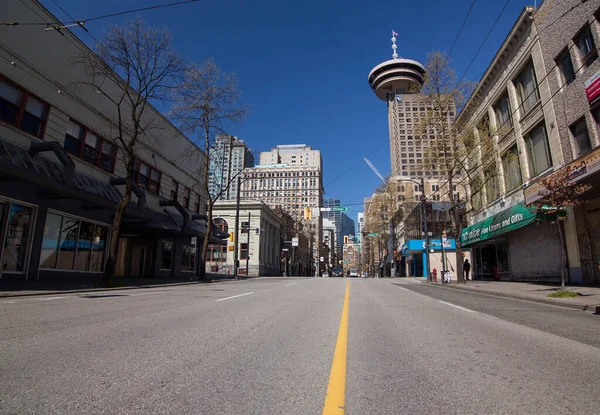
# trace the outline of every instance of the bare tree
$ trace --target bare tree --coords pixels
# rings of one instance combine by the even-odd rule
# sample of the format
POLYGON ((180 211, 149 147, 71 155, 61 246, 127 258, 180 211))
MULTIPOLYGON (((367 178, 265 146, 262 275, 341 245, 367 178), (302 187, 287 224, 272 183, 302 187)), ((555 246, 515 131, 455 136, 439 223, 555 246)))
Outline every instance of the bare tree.
POLYGON ((565 245, 563 242, 563 230, 560 222, 566 218, 565 207, 573 207, 585 202, 583 195, 592 187, 588 185, 578 184, 570 177, 572 171, 568 168, 563 168, 548 176, 541 178, 538 183, 541 187, 543 196, 532 203, 531 207, 540 216, 551 220, 556 223, 560 238, 561 246, 561 290, 565 290, 566 278, 566 259, 565 245))
POLYGON ((147 26, 145 22, 137 18, 123 25, 112 25, 103 35, 94 52, 83 48, 74 58, 74 62, 85 69, 87 78, 77 84, 82 87, 88 87, 105 97, 112 105, 112 112, 106 115, 109 119, 113 133, 107 138, 119 147, 119 155, 125 166, 125 190, 122 198, 116 207, 113 223, 113 230, 107 262, 103 277, 104 284, 110 284, 114 277, 120 237, 120 231, 123 215, 131 200, 133 181, 136 165, 136 151, 141 141, 149 139, 153 118, 148 112, 153 102, 157 103, 163 101, 167 96, 182 68, 182 58, 172 47, 171 34, 167 29, 147 26))
POLYGON ((186 69, 184 78, 181 84, 176 90, 175 98, 176 103, 172 112, 174 121, 184 130, 190 132, 196 145, 203 149, 205 153, 204 165, 198 173, 202 178, 203 193, 207 201, 207 212, 208 224, 202 247, 201 257, 203 261, 199 271, 201 279, 205 274, 205 265, 212 230, 213 208, 215 203, 229 187, 235 177, 229 177, 229 181, 215 194, 211 194, 209 190, 209 172, 211 156, 211 146, 218 134, 224 133, 227 126, 243 119, 247 112, 247 108, 238 103, 241 93, 238 87, 238 80, 236 74, 223 72, 211 58, 200 64, 194 63, 186 69))
POLYGON ((469 129, 454 122, 455 113, 463 107, 472 90, 473 84, 458 79, 447 54, 437 51, 429 53, 425 64, 427 76, 421 92, 424 97, 425 115, 415 129, 414 135, 427 149, 424 155, 424 170, 439 170, 439 176, 443 184, 439 189, 446 194, 450 204, 451 230, 456 240, 456 269, 458 282, 464 282, 460 237, 468 205, 476 206, 481 197, 481 190, 493 180, 497 180, 494 169, 488 169, 489 174, 482 175, 482 166, 489 166, 494 160, 493 153, 488 147, 483 148, 480 143, 490 143, 488 123, 482 123, 477 130, 477 136, 469 129), (468 204, 456 197, 456 190, 466 179, 471 186, 471 191, 464 196, 471 199, 472 203, 468 204))

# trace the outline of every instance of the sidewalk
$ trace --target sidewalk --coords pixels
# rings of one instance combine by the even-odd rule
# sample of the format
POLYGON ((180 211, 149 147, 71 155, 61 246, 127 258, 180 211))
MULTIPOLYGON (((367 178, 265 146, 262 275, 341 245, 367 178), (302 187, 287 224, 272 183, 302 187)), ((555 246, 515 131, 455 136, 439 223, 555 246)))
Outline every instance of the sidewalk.
POLYGON ((518 282, 490 281, 467 281, 466 284, 457 284, 454 280, 452 284, 444 284, 428 282, 422 278, 409 278, 412 280, 453 289, 457 289, 477 292, 499 296, 513 298, 522 299, 556 305, 583 310, 589 310, 596 311, 600 310, 600 287, 588 286, 567 286, 567 290, 578 293, 578 297, 562 298, 549 298, 547 295, 560 289, 559 285, 518 282))
MULTIPOLYGON (((192 279, 188 278, 170 279, 148 278, 116 278, 115 283, 116 287, 99 287, 92 283, 56 283, 32 281, 16 281, 0 280, 0 298, 40 295, 47 295, 114 290, 121 290, 170 286, 204 284, 219 282, 236 281, 231 275, 211 273, 207 273, 205 280, 192 279)), ((252 277, 243 277, 243 279, 254 278, 252 277)))

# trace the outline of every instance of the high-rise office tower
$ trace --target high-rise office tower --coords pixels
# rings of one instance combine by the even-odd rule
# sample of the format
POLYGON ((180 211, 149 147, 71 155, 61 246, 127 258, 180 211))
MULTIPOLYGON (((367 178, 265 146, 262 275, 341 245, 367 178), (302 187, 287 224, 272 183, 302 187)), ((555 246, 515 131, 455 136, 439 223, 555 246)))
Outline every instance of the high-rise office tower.
POLYGON ((245 168, 254 166, 254 156, 244 142, 236 137, 229 135, 217 135, 215 142, 211 148, 209 153, 210 157, 209 164, 209 191, 213 199, 220 195, 218 200, 235 200, 237 191, 237 180, 233 179, 245 168))

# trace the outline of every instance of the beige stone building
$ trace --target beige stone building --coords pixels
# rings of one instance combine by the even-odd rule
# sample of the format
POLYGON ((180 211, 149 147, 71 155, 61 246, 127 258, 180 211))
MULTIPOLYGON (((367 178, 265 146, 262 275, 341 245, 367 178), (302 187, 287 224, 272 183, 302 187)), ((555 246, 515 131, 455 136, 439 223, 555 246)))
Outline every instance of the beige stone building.
POLYGON ((539 196, 538 179, 565 167, 589 169, 578 179, 592 180, 594 149, 598 147, 598 105, 586 97, 586 86, 600 69, 595 48, 599 40, 598 4, 547 0, 537 9, 525 7, 458 118, 459 122, 471 129, 475 138, 474 149, 467 158, 472 179, 468 184, 470 200, 469 227, 463 231, 461 241, 473 251, 473 277, 518 280, 557 280, 561 274, 560 260, 563 243, 567 248, 570 278, 572 282, 597 280, 593 256, 595 236, 584 223, 599 219, 593 214, 595 201, 568 213, 562 224, 565 237, 562 241, 555 224, 540 220, 525 207, 539 196), (585 256, 587 262, 584 267, 581 260, 585 256))

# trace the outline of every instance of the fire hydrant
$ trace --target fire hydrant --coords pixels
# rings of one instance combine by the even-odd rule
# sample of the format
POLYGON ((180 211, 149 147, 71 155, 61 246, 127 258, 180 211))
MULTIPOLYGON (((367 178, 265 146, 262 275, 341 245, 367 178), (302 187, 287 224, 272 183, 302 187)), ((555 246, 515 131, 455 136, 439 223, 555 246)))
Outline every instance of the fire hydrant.
POLYGON ((433 279, 434 282, 437 282, 437 270, 435 267, 432 271, 433 279))

